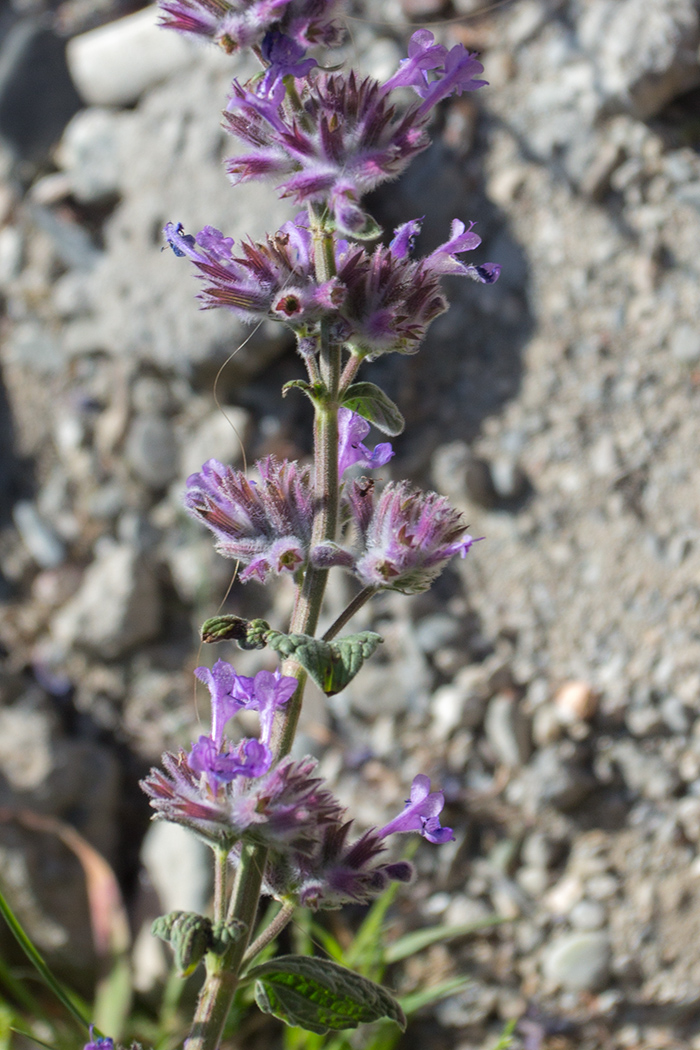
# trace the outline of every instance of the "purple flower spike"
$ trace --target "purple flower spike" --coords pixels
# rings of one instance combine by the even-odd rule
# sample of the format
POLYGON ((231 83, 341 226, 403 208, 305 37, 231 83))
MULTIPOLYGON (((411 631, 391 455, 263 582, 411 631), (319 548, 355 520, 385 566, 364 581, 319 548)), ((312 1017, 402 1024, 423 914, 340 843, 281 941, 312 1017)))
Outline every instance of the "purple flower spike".
POLYGON ((202 471, 189 477, 184 502, 187 510, 210 528, 216 538, 216 548, 223 556, 237 559, 246 567, 240 577, 243 581, 254 577, 264 583, 270 576, 287 572, 294 573, 307 562, 313 519, 313 487, 310 469, 291 461, 280 461, 269 457, 256 463, 261 480, 257 483, 248 479, 244 473, 225 466, 213 459, 204 464, 202 471))
POLYGON ((94 1037, 94 1025, 89 1025, 89 1033, 90 1041, 85 1045, 84 1050, 114 1050, 114 1040, 110 1037, 94 1037))
POLYGON ((439 815, 444 807, 444 796, 442 792, 430 792, 430 778, 421 774, 414 778, 411 789, 410 798, 406 803, 404 811, 378 833, 384 838, 391 834, 417 831, 424 837, 437 845, 454 839, 452 829, 440 826, 439 815))
POLYGON ((393 457, 394 453, 391 443, 379 443, 372 452, 363 444, 363 440, 370 431, 370 424, 361 416, 342 406, 338 413, 339 441, 339 450, 338 454, 339 462, 338 470, 340 477, 351 466, 356 465, 364 469, 372 469, 383 466, 393 457))
MULTIPOLYGON (((363 532, 365 549, 355 565, 355 573, 364 585, 395 590, 408 594, 419 593, 427 589, 455 554, 464 557, 475 540, 466 533, 461 514, 450 505, 446 498, 434 493, 413 489, 408 482, 388 483, 384 489, 363 532)), ((357 517, 357 494, 348 501, 353 517, 357 517)))
POLYGON ((196 668, 194 672, 195 676, 207 686, 210 692, 212 713, 212 728, 211 737, 217 749, 222 746, 224 727, 230 718, 241 708, 242 704, 240 700, 234 699, 233 692, 234 688, 241 679, 236 673, 232 665, 219 658, 212 669, 203 666, 196 668))

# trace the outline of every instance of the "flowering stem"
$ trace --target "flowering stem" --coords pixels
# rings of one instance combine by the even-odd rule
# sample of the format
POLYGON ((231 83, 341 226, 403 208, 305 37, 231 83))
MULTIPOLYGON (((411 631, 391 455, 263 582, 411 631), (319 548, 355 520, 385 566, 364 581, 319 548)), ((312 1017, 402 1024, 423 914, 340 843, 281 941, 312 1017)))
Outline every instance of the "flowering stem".
MULTIPOLYGON (((336 539, 339 503, 338 450, 338 417, 342 346, 331 337, 329 322, 323 320, 321 324, 319 363, 320 378, 325 388, 323 403, 317 406, 314 432, 315 508, 311 546, 336 539)), ((292 916, 283 909, 246 955, 248 936, 241 937, 224 957, 210 956, 206 981, 201 993, 186 1050, 217 1050, 238 982, 238 976, 245 959, 260 950, 259 941, 268 935, 270 940, 277 932, 273 925, 279 920, 281 929, 292 916)), ((268 849, 244 844, 227 915, 245 923, 249 932, 254 924, 268 849)), ((297 594, 289 631, 314 635, 317 627, 329 571, 308 566, 297 594)), ((277 760, 289 753, 293 742, 300 713, 307 673, 292 659, 283 664, 282 673, 298 678, 298 688, 276 720, 270 745, 277 760)), ((334 242, 332 233, 325 221, 323 208, 311 204, 310 215, 317 281, 325 281, 335 274, 334 242)))
POLYGON ((240 971, 249 940, 249 933, 255 921, 264 869, 267 857, 267 848, 243 844, 235 882, 228 909, 228 919, 236 918, 245 925, 246 930, 224 956, 207 955, 207 976, 201 992, 189 1037, 185 1044, 185 1050, 217 1050, 237 986, 240 971))
POLYGON ((243 960, 243 968, 247 967, 263 949, 275 939, 287 925, 292 918, 297 906, 290 901, 284 903, 281 909, 249 948, 243 960))
POLYGON ((333 639, 345 625, 355 614, 376 592, 377 588, 368 585, 355 596, 344 610, 322 636, 322 641, 329 641, 333 639))
POLYGON ((215 921, 219 921, 224 918, 226 906, 227 858, 228 852, 225 848, 219 847, 215 847, 214 854, 215 858, 214 871, 214 917, 215 921))

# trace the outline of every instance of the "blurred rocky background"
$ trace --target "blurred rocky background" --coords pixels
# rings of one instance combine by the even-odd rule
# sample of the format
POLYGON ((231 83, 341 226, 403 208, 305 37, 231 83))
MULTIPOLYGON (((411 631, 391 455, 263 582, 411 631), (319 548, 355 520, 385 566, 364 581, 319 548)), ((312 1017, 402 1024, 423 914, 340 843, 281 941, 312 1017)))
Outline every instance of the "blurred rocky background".
MULTIPOLYGON (((395 70, 412 27, 442 21, 441 38, 481 51, 490 88, 445 103, 434 126, 435 145, 370 204, 386 226, 425 214, 421 251, 445 240, 452 217, 475 221, 484 242, 478 258, 503 264, 495 287, 449 285, 454 308, 435 323, 418 357, 385 359, 365 371, 399 402, 409 422, 384 477, 410 477, 451 497, 483 541, 425 596, 378 598, 356 621, 386 637, 382 652, 329 708, 310 694, 298 749, 319 755, 325 773, 366 825, 395 813, 415 772, 428 772, 444 788, 457 842, 437 850, 423 844, 407 923, 468 922, 496 912, 510 921, 489 935, 430 952, 424 979, 460 971, 472 982, 421 1020, 418 1035, 432 1047, 475 1050, 492 1044, 508 1018, 519 1018, 513 1046, 530 1050, 700 1049, 700 456, 700 5, 697 0, 516 0, 484 7, 475 0, 368 0, 348 18, 348 56, 380 78, 395 70)), ((237 239, 276 228, 291 212, 270 187, 228 185, 220 161, 233 149, 218 120, 230 79, 253 69, 154 28, 154 12, 128 0, 3 0, 0 17, 0 880, 33 937, 60 974, 88 990, 94 965, 83 872, 63 843, 12 818, 17 808, 58 818, 77 829, 114 867, 131 913, 137 986, 146 994, 163 975, 163 957, 144 931, 159 908, 205 906, 209 892, 206 862, 196 842, 167 826, 152 826, 136 781, 165 748, 188 743, 209 706, 193 686, 192 668, 221 654, 252 674, 267 655, 198 650, 198 624, 220 606, 234 568, 180 509, 184 479, 211 456, 239 465, 268 453, 303 457, 310 452, 307 409, 294 394, 281 401, 280 384, 303 373, 288 337, 273 324, 251 331, 223 312, 197 312, 190 266, 161 249, 164 222, 218 226, 237 239)), ((224 608, 285 625, 290 591, 233 584, 224 608)), ((329 593, 328 618, 340 611, 353 586, 339 577, 329 593)))

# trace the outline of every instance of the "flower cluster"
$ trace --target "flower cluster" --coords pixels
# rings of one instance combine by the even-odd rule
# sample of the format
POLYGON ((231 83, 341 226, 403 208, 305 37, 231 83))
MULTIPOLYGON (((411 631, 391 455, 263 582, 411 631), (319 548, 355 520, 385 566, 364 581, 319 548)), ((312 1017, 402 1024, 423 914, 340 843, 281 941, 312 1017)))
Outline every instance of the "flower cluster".
POLYGON ((382 890, 391 879, 409 881, 413 869, 405 863, 378 863, 390 834, 417 831, 434 844, 451 840, 451 829, 440 827, 439 815, 445 802, 441 792, 431 792, 428 777, 416 776, 404 811, 381 830, 371 829, 354 843, 348 843, 351 823, 342 807, 316 773, 316 760, 284 758, 274 767, 269 745, 274 715, 290 699, 298 684, 295 678, 261 670, 254 678, 238 675, 233 666, 219 659, 212 669, 199 667, 194 674, 209 687, 212 709, 211 736, 201 736, 189 752, 163 755, 164 770, 153 769, 142 784, 158 817, 186 826, 211 843, 231 849, 242 840, 263 844, 272 851, 266 877, 268 892, 318 908, 368 900, 382 890), (224 732, 226 724, 237 710, 257 710, 261 725, 260 740, 248 739, 233 747, 224 732))
POLYGON ((210 39, 228 53, 244 48, 262 45, 269 32, 282 33, 303 47, 315 44, 334 46, 342 39, 342 27, 338 20, 342 7, 340 0, 157 0, 162 13, 162 25, 188 35, 210 39))
POLYGON ((239 560, 245 567, 240 577, 243 581, 254 578, 264 583, 269 576, 287 572, 293 573, 307 563, 313 520, 313 488, 311 470, 292 461, 280 461, 271 456, 256 463, 260 478, 258 482, 250 481, 243 472, 225 466, 213 458, 203 465, 202 471, 188 477, 184 504, 189 512, 208 526, 216 537, 216 548, 222 555, 239 560))
POLYGON ((370 77, 358 79, 354 72, 306 77, 310 71, 300 52, 288 57, 288 49, 277 43, 278 58, 271 50, 269 72, 262 80, 243 85, 235 80, 224 117, 226 128, 251 150, 229 160, 226 168, 236 183, 271 175, 278 181, 281 193, 299 203, 323 202, 330 208, 338 229, 350 235, 376 237, 378 229, 360 205, 361 197, 402 172, 414 156, 429 146, 427 129, 431 109, 443 98, 485 86, 475 75, 484 71, 476 56, 458 44, 450 50, 435 43, 430 31, 420 30, 411 37, 408 57, 385 85, 370 77), (420 100, 399 114, 390 93, 408 85, 418 93, 420 100), (300 90, 288 94, 281 78, 285 71, 302 78, 300 90))
POLYGON ((481 238, 457 218, 453 221, 449 240, 422 259, 413 259, 410 253, 422 221, 415 219, 398 227, 388 247, 377 246, 371 253, 342 239, 335 242, 336 275, 324 282, 316 282, 311 234, 301 214, 264 243, 244 242, 239 255, 233 256, 234 240, 207 226, 196 237, 186 234, 179 225, 167 224, 164 235, 177 255, 190 257, 206 284, 199 296, 204 308, 226 307, 246 322, 267 318, 288 323, 302 338, 312 332, 323 317, 330 319, 335 333, 354 353, 370 359, 387 352, 415 353, 431 322, 448 308, 439 286, 443 275, 465 276, 487 285, 497 280, 501 268, 495 264, 468 265, 456 257, 479 246, 481 238))
POLYGON ((434 492, 422 492, 405 482, 387 484, 375 504, 373 491, 369 492, 362 483, 355 482, 347 489, 346 502, 360 537, 359 552, 352 569, 364 586, 395 590, 407 594, 418 593, 427 590, 451 558, 458 553, 463 559, 475 541, 466 531, 462 515, 451 506, 446 498, 434 492))
MULTIPOLYGON (((204 464, 202 471, 188 477, 185 506, 190 513, 209 527, 216 537, 216 548, 224 556, 237 559, 245 566, 240 577, 242 581, 254 578, 264 583, 271 575, 294 574, 309 563, 313 515, 313 483, 311 469, 289 461, 279 461, 272 456, 256 463, 260 481, 250 481, 243 472, 226 466, 213 459, 204 464)), ((353 465, 368 469, 386 464, 393 454, 390 443, 381 443, 371 450, 362 443, 371 428, 365 420, 345 408, 339 411, 339 474, 353 465)))
MULTIPOLYGON (((386 484, 378 498, 367 479, 343 481, 341 499, 346 520, 355 524, 355 546, 327 543, 311 547, 313 515, 313 487, 311 469, 270 457, 257 463, 261 482, 250 481, 244 473, 210 459, 199 473, 190 476, 184 506, 215 533, 217 550, 225 556, 238 559, 244 566, 240 580, 256 579, 264 583, 270 576, 288 572, 293 574, 311 564, 326 568, 339 564, 353 572, 365 586, 410 594, 425 591, 454 555, 465 556, 475 541, 467 532, 461 515, 443 496, 413 488, 408 482, 386 484)), ((371 428, 365 419, 345 408, 339 409, 339 477, 352 465, 368 470, 385 465, 393 455, 391 443, 380 443, 371 451, 363 442, 371 428)), ((241 754, 239 762, 255 762, 255 752, 241 754)))

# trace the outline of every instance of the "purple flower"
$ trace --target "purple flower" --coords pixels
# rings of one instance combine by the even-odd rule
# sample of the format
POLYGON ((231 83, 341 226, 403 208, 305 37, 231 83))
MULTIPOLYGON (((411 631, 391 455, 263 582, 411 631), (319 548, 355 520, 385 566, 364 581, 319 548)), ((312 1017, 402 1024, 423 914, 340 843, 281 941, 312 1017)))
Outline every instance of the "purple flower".
POLYGON ((268 97, 275 85, 286 76, 292 76, 296 78, 305 77, 318 63, 312 58, 306 58, 304 46, 276 30, 268 32, 263 40, 261 48, 262 56, 269 64, 267 69, 257 89, 258 93, 268 97))
POLYGON ((236 747, 230 750, 222 750, 211 737, 200 736, 198 741, 193 745, 187 759, 189 767, 194 773, 205 774, 215 783, 227 783, 238 777, 257 778, 267 772, 272 762, 272 753, 266 745, 252 738, 245 739, 236 747))
POLYGON ((195 676, 207 686, 210 692, 212 715, 212 726, 211 737, 217 748, 221 747, 223 740, 223 733, 225 725, 242 705, 238 698, 234 698, 233 691, 235 686, 240 679, 232 665, 219 658, 212 669, 203 666, 196 668, 194 672, 195 676))
POLYGON ((277 107, 262 106, 252 87, 244 87, 235 80, 225 116, 226 128, 252 150, 229 159, 227 169, 236 184, 266 175, 279 179, 282 195, 301 203, 312 201, 327 202, 333 213, 339 229, 351 235, 360 235, 373 224, 359 204, 362 196, 382 183, 399 175, 413 157, 428 146, 429 140, 425 129, 428 118, 414 106, 399 116, 378 82, 371 78, 358 79, 353 71, 346 76, 340 74, 320 75, 313 83, 306 81, 294 106, 289 98, 281 99, 277 107))
POLYGON ((408 48, 408 58, 401 61, 398 72, 385 83, 384 90, 389 91, 398 87, 411 86, 423 100, 417 111, 421 113, 427 112, 442 99, 455 94, 460 95, 466 90, 476 90, 486 85, 485 81, 476 79, 476 75, 484 71, 475 53, 469 53, 461 43, 450 49, 435 43, 433 34, 428 29, 421 29, 412 35, 408 48), (427 72, 431 70, 434 76, 431 81, 427 72))
POLYGON ((94 1037, 94 1025, 89 1025, 89 1035, 90 1041, 84 1046, 84 1050, 114 1050, 114 1040, 110 1037, 94 1037))
POLYGON ((157 0, 163 14, 162 25, 190 35, 207 37, 229 54, 239 49, 259 45, 271 30, 283 33, 302 46, 321 43, 331 47, 342 40, 342 26, 335 20, 342 6, 337 0, 157 0))
POLYGON ((338 470, 340 477, 351 466, 355 465, 365 469, 372 469, 383 466, 393 457, 394 453, 391 443, 379 443, 372 452, 363 444, 363 440, 368 434, 370 430, 370 424, 361 416, 342 406, 338 413, 339 443, 338 454, 339 461, 338 470))
POLYGON ((455 839, 451 829, 440 825, 439 815, 444 807, 444 796, 442 792, 430 792, 430 779, 424 775, 419 775, 414 778, 411 788, 410 798, 406 803, 403 812, 378 832, 383 838, 391 834, 416 831, 433 843, 440 844, 455 839))
POLYGON ((433 843, 440 844, 453 839, 452 829, 440 827, 439 815, 445 805, 442 792, 430 793, 430 779, 421 775, 414 779, 409 800, 403 813, 381 830, 371 829, 354 842, 348 842, 352 822, 342 819, 323 825, 315 850, 300 857, 293 852, 271 857, 265 875, 266 891, 281 898, 293 897, 302 905, 316 909, 336 908, 348 903, 367 903, 382 892, 391 881, 411 882, 414 867, 406 861, 384 862, 379 859, 386 848, 386 839, 390 834, 417 831, 433 843))
MULTIPOLYGON (((239 675, 238 682, 244 685, 246 699, 240 706, 247 710, 254 710, 258 712, 261 726, 261 740, 266 746, 270 744, 274 718, 277 710, 289 700, 298 687, 298 680, 292 676, 283 676, 279 670, 272 671, 260 670, 253 679, 239 675)), ((241 696, 245 695, 241 690, 241 696)))
POLYGON ((413 86, 419 93, 430 83, 426 71, 444 67, 447 48, 443 45, 436 44, 433 33, 426 29, 419 29, 412 36, 408 45, 408 57, 400 61, 398 70, 384 85, 384 90, 389 91, 399 87, 413 86))
POLYGON ((338 251, 337 264, 338 278, 345 289, 345 297, 338 311, 345 323, 345 339, 354 352, 371 360, 384 352, 416 353, 430 323, 448 308, 441 290, 440 279, 445 273, 466 276, 483 283, 494 283, 501 268, 490 263, 472 267, 457 260, 456 255, 476 248, 481 242, 477 234, 458 219, 453 220, 450 240, 422 259, 411 259, 410 251, 422 225, 417 218, 397 228, 388 247, 377 246, 371 254, 353 245, 338 251))
POLYGON ((391 881, 410 882, 414 874, 413 866, 407 862, 383 862, 378 859, 385 850, 384 837, 374 829, 367 831, 356 842, 347 842, 353 821, 339 821, 325 826, 322 830, 322 837, 314 853, 306 856, 284 856, 281 863, 273 856, 265 873, 268 890, 277 896, 293 896, 303 906, 313 909, 336 909, 346 904, 368 903, 383 892, 391 881))
POLYGON ((278 669, 274 672, 262 670, 253 677, 238 675, 232 665, 219 659, 211 670, 205 667, 196 668, 194 674, 209 687, 213 715, 211 736, 201 736, 191 749, 188 760, 191 771, 205 773, 216 782, 228 782, 238 776, 259 777, 269 769, 272 761, 270 745, 275 714, 292 696, 298 685, 297 679, 291 676, 282 676, 278 669), (234 749, 224 739, 224 726, 234 714, 242 709, 258 711, 261 728, 260 740, 247 739, 234 749))
POLYGON ((329 311, 337 309, 343 301, 344 289, 336 277, 318 285, 315 278, 309 230, 289 222, 263 243, 245 242, 238 257, 233 255, 234 241, 211 227, 206 227, 195 237, 185 234, 181 225, 167 224, 164 231, 166 238, 176 255, 189 257, 195 264, 199 278, 208 283, 198 296, 205 309, 223 307, 231 310, 247 324, 266 318, 284 322, 294 329, 304 329, 329 311))
POLYGON ((243 776, 213 781, 192 769, 187 755, 182 751, 177 755, 165 753, 162 760, 165 771, 153 768, 140 786, 150 798, 156 817, 186 826, 210 842, 231 847, 240 840, 260 843, 273 848, 278 856, 290 853, 299 858, 312 854, 322 840, 325 825, 337 826, 343 820, 344 810, 316 773, 317 763, 309 757, 296 761, 287 757, 267 773, 253 779, 243 776))
POLYGON ((307 563, 313 518, 313 487, 310 469, 289 461, 279 461, 272 456, 256 464, 260 477, 260 482, 250 481, 243 472, 225 466, 213 459, 204 464, 202 471, 189 477, 184 503, 187 510, 210 528, 216 538, 216 548, 223 556, 237 559, 246 567, 240 577, 242 581, 252 578, 265 582, 269 576, 287 572, 294 573, 307 563))
POLYGON ((446 498, 433 492, 421 492, 405 482, 386 484, 369 520, 366 510, 359 508, 357 494, 351 493, 347 504, 356 522, 358 510, 364 512, 364 519, 358 522, 364 543, 364 550, 356 562, 355 573, 365 586, 390 589, 409 594, 425 591, 455 553, 465 557, 474 540, 465 530, 461 513, 450 506, 446 498))
POLYGON ((443 69, 435 80, 428 83, 427 87, 419 89, 418 93, 424 100, 417 111, 422 114, 427 112, 443 99, 455 95, 460 95, 467 90, 477 90, 488 83, 475 77, 485 70, 475 55, 467 51, 462 44, 457 44, 447 53, 443 69))

